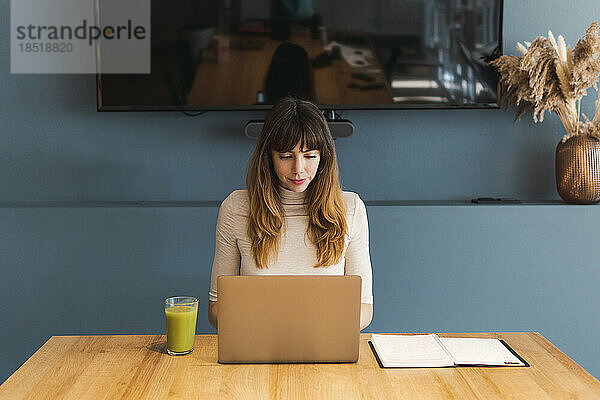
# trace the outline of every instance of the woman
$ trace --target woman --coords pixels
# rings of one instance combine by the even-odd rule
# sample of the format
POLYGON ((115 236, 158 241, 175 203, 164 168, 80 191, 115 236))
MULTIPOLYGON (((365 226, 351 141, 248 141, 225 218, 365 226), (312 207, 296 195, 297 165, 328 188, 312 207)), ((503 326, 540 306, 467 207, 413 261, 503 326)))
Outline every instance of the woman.
POLYGON ((362 279, 360 330, 370 325, 373 310, 372 275, 369 252, 368 225, 365 205, 356 193, 341 191, 333 139, 321 111, 313 103, 285 96, 277 101, 268 115, 249 164, 246 178, 247 190, 235 190, 221 204, 217 221, 215 254, 211 277, 208 317, 211 324, 217 329, 217 277, 221 275, 360 275, 362 279))

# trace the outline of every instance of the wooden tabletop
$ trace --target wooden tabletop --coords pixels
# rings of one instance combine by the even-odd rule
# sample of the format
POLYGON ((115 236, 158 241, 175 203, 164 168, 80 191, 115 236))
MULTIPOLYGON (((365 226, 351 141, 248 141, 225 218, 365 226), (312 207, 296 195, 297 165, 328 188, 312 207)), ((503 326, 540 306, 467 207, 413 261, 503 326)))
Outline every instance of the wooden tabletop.
MULTIPOLYGON (((245 106, 254 104, 257 100, 257 91, 265 91, 265 81, 273 55, 282 41, 274 40, 268 37, 261 37, 264 48, 260 50, 230 49, 228 60, 223 62, 204 61, 198 66, 188 98, 187 105, 222 106, 245 106)), ((375 51, 371 48, 372 57, 368 58, 372 64, 366 67, 352 67, 342 60, 333 60, 332 65, 324 68, 313 68, 315 96, 314 102, 321 104, 393 104, 392 93, 382 67, 375 55, 375 51), (376 80, 372 83, 382 83, 386 85, 380 89, 364 90, 347 87, 351 82, 363 86, 367 83, 353 79, 351 74, 356 72, 369 75, 376 80), (368 72, 376 68, 379 72, 368 72)), ((307 53, 309 58, 315 58, 324 51, 323 45, 319 40, 300 35, 292 35, 287 42, 301 46, 307 53)), ((233 39, 244 39, 239 35, 229 35, 233 39)))
POLYGON ((220 398, 259 399, 278 398, 319 399, 541 399, 600 399, 600 382, 564 354, 538 333, 454 333, 437 335, 444 337, 478 337, 503 339, 532 366, 487 368, 479 367, 380 369, 368 344, 369 334, 361 334, 359 363, 341 364, 266 364, 224 365, 217 363, 217 335, 197 335, 194 352, 186 356, 173 357, 165 354, 165 335, 69 336, 53 336, 5 382, 0 387, 0 399, 216 399, 220 398))

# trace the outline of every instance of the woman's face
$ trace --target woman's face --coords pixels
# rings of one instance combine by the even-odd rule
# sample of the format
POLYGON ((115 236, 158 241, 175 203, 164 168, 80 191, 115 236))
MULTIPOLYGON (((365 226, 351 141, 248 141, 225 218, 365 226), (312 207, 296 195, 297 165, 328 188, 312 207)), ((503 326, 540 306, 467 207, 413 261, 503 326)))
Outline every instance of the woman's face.
POLYGON ((291 152, 281 153, 277 151, 272 151, 272 159, 275 172, 282 186, 294 192, 303 192, 315 176, 317 171, 320 160, 320 151, 316 150, 300 149, 300 142, 291 152))

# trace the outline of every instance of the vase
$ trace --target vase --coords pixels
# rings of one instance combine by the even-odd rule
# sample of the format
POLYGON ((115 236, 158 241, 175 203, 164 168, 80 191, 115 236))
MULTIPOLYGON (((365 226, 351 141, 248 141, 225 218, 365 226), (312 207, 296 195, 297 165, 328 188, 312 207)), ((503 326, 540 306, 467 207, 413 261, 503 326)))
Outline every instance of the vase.
POLYGON ((563 142, 559 142, 556 149, 556 177, 557 189, 560 196, 565 202, 575 204, 594 204, 600 202, 600 138, 588 135, 578 135, 571 137, 563 142))

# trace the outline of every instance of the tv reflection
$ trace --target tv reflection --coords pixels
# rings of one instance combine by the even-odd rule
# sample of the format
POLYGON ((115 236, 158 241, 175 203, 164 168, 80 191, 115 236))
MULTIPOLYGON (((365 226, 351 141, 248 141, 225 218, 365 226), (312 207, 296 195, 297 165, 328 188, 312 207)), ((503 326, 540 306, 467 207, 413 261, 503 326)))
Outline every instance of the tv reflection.
POLYGON ((238 107, 273 104, 280 96, 294 95, 320 104, 365 107, 476 107, 496 105, 497 73, 487 63, 500 55, 502 0, 399 0, 395 1, 371 0, 266 0, 188 1, 188 7, 169 7, 166 0, 152 0, 152 76, 122 81, 120 93, 110 91, 110 75, 104 78, 104 101, 156 106, 169 105, 207 107, 238 107), (152 85, 155 91, 132 88, 132 81, 139 85, 152 85), (136 99, 122 100, 140 93, 144 94, 136 99))

